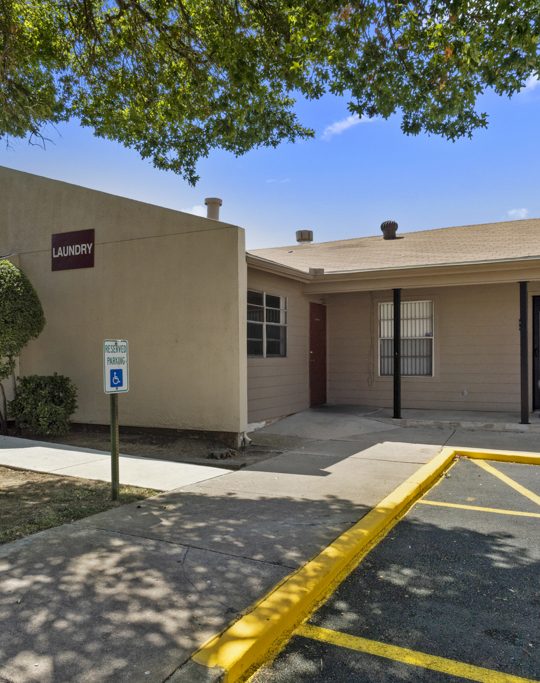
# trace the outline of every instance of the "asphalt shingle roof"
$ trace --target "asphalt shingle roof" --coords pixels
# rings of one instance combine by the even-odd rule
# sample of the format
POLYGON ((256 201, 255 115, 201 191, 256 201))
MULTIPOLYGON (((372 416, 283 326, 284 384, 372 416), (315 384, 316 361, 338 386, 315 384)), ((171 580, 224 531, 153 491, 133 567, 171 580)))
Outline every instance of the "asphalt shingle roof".
POLYGON ((249 254, 309 273, 309 268, 324 268, 326 273, 337 272, 352 272, 399 268, 453 264, 461 264, 540 257, 540 218, 522 220, 399 233, 396 240, 383 240, 382 235, 371 237, 252 250, 249 254))

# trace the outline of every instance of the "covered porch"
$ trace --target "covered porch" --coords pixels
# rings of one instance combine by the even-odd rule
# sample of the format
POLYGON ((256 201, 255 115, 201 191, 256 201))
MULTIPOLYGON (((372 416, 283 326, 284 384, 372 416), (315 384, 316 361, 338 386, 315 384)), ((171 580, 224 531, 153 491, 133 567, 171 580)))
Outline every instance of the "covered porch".
MULTIPOLYGON (((325 353, 326 404, 333 406, 367 406, 376 411, 376 419, 401 420, 412 425, 455 424, 502 430, 530 424, 532 412, 540 408, 540 371, 538 359, 540 320, 540 275, 524 265, 518 272, 509 268, 486 271, 479 267, 471 272, 441 274, 437 277, 406 273, 386 273, 375 282, 364 277, 356 279, 339 277, 305 285, 305 292, 309 296, 313 330, 313 311, 319 314, 323 305, 326 322, 326 349, 317 348, 319 335, 310 334, 310 387, 320 381, 321 368, 316 358, 325 353)), ((316 395, 311 391, 311 407, 324 403, 316 395)))
MULTIPOLYGON (((394 419, 392 408, 378 408, 371 406, 347 405, 327 405, 311 408, 272 422, 264 428, 262 433, 274 434, 278 436, 316 440, 350 441, 362 437, 381 435, 395 429, 412 428, 411 433, 416 434, 425 431, 432 435, 438 431, 449 436, 454 429, 456 433, 475 431, 482 435, 506 432, 508 439, 517 438, 519 434, 525 435, 530 434, 530 439, 537 439, 536 434, 540 434, 540 413, 531 414, 529 424, 523 425, 517 422, 514 412, 466 411, 403 409, 401 419, 394 419)), ((525 448, 534 449, 533 442, 525 442, 525 448)), ((467 443, 472 438, 467 435, 467 443)), ((510 447, 510 440, 506 445, 510 447)))

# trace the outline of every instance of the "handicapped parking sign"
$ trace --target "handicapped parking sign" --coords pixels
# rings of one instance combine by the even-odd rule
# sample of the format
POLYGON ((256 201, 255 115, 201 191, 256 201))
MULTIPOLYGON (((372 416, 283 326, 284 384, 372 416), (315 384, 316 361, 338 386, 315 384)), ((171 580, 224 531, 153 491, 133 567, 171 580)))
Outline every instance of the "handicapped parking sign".
POLYGON ((104 391, 109 394, 118 393, 126 393, 129 389, 129 374, 128 351, 128 344, 127 340, 104 340, 104 391))
POLYGON ((123 388, 123 369, 110 369, 110 386, 117 388, 123 388))

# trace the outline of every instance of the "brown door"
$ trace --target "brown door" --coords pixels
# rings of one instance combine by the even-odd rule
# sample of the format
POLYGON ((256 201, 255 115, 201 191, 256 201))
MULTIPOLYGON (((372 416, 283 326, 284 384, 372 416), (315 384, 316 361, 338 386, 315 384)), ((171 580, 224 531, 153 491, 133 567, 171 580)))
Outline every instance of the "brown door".
POLYGON ((310 303, 310 348, 309 352, 310 360, 310 406, 316 406, 325 404, 327 399, 326 394, 326 306, 321 304, 314 303, 310 303))

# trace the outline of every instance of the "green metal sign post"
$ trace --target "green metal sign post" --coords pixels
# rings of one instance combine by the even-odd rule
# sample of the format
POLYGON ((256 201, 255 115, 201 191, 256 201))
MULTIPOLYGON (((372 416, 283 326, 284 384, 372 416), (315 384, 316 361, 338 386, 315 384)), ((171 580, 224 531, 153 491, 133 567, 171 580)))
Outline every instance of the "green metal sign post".
POLYGON ((110 396, 111 468, 112 500, 116 501, 119 496, 119 430, 118 393, 128 393, 129 386, 128 340, 105 340, 104 345, 104 392, 110 396))

